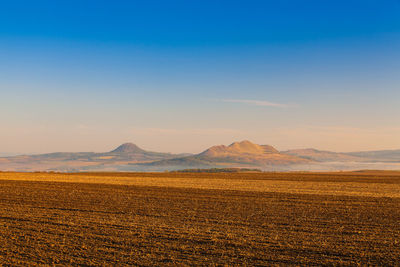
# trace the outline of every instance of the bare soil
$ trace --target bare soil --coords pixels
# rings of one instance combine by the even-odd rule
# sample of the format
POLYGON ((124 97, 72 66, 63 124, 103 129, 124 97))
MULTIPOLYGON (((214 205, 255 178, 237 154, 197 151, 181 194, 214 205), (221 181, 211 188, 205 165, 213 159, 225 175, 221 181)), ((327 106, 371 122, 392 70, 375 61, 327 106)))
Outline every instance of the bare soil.
MULTIPOLYGON (((0 264, 9 265, 139 265, 355 265, 374 265, 397 266, 400 261, 400 198, 374 196, 373 192, 352 195, 319 193, 292 193, 250 190, 193 188, 169 185, 154 186, 154 181, 148 186, 129 184, 106 184, 101 177, 147 177, 142 174, 90 174, 99 178, 99 183, 84 181, 85 174, 68 174, 71 180, 60 182, 57 174, 39 174, 50 180, 42 181, 33 174, 1 173, 0 181, 0 264)), ((204 179, 224 180, 257 181, 280 181, 293 182, 297 188, 301 182, 318 184, 330 182, 345 188, 347 184, 373 184, 373 187, 362 187, 358 190, 373 190, 380 186, 393 186, 394 196, 400 181, 400 174, 375 172, 352 174, 236 174, 222 175, 206 174, 198 176, 191 174, 148 174, 148 177, 159 178, 161 182, 168 178, 191 180, 193 184, 204 179)))

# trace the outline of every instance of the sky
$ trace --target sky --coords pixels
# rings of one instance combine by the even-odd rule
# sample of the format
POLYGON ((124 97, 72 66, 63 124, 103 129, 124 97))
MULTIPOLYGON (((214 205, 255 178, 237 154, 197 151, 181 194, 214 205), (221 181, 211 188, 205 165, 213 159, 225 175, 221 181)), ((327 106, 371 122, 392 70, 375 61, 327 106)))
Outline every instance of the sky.
POLYGON ((312 147, 325 150, 344 151, 400 149, 400 0, 320 1, 303 0, 261 1, 220 1, 216 0, 188 1, 91 1, 87 0, 33 1, 12 0, 0 2, 0 155, 24 153, 40 153, 62 151, 108 151, 125 142, 132 142, 147 150, 179 153, 183 152, 198 153, 215 144, 229 144, 234 141, 246 139, 260 144, 270 144, 281 150, 312 147))

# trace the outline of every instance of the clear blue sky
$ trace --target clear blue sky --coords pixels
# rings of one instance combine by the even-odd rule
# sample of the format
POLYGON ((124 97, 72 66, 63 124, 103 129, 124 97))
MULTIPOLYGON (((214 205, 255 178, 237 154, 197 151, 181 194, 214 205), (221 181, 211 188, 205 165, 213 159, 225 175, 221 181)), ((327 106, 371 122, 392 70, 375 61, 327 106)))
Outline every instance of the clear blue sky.
POLYGON ((176 152, 198 152, 214 144, 228 144, 234 140, 249 139, 257 143, 274 145, 279 149, 311 147, 341 151, 400 148, 400 1, 351 1, 156 1, 14 1, 0 2, 0 153, 35 153, 57 151, 107 151, 123 142, 133 142, 146 149, 176 152))

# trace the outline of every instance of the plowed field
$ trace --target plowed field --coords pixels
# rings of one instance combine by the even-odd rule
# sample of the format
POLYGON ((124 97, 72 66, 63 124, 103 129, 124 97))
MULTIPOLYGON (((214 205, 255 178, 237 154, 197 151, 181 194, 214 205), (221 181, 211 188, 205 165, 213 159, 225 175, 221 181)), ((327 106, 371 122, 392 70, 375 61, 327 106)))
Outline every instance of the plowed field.
POLYGON ((313 174, 174 174, 170 173, 146 174, 36 174, 0 173, 0 264, 11 265, 32 265, 37 264, 54 265, 215 265, 366 265, 399 265, 400 258, 400 173, 375 173, 313 174))

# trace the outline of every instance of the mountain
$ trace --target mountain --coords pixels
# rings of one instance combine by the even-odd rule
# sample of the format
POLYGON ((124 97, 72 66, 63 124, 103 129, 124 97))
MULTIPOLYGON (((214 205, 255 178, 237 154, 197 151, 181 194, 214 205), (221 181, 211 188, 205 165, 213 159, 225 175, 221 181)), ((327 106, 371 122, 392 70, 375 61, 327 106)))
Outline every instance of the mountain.
POLYGON ((299 157, 312 160, 319 162, 400 162, 400 150, 388 150, 374 151, 352 152, 348 153, 338 152, 324 151, 310 148, 308 149, 298 149, 283 151, 282 153, 299 157))
POLYGON ((328 151, 323 151, 315 149, 310 148, 308 149, 298 149, 283 151, 282 153, 284 154, 291 155, 320 162, 338 162, 355 161, 359 162, 360 161, 364 161, 366 160, 361 157, 344 153, 340 153, 328 151))
POLYGON ((246 140, 239 142, 235 142, 228 146, 222 145, 214 146, 199 154, 185 157, 163 160, 146 164, 155 167, 183 168, 192 167, 200 168, 205 167, 268 167, 276 165, 306 164, 312 162, 312 160, 281 153, 270 145, 258 145, 246 140))
POLYGON ((115 149, 110 152, 111 153, 123 153, 127 154, 138 153, 146 153, 146 151, 140 148, 136 145, 132 143, 124 143, 115 149))
POLYGON ((214 146, 199 154, 199 156, 206 157, 221 157, 237 155, 259 155, 276 154, 280 152, 271 146, 265 145, 260 145, 254 144, 246 140, 241 142, 235 142, 228 146, 222 145, 214 146))
POLYGON ((373 161, 394 162, 400 162, 400 149, 396 150, 387 150, 369 151, 351 152, 345 154, 352 156, 359 157, 373 161))
POLYGON ((188 154, 176 154, 156 152, 147 151, 142 149, 136 145, 132 143, 124 143, 115 149, 107 153, 100 154, 100 156, 107 159, 112 159, 120 161, 124 161, 132 163, 133 162, 149 162, 158 160, 174 158, 182 156, 188 154))
POLYGON ((400 150, 363 151, 359 152, 342 153, 312 149, 295 149, 281 152, 269 145, 258 145, 246 140, 239 142, 235 142, 227 146, 223 145, 213 146, 196 155, 186 154, 175 154, 155 152, 145 150, 132 143, 125 143, 110 151, 101 153, 87 152, 62 152, 33 155, 23 155, 4 157, 0 157, 0 171, 61 171, 68 172, 91 171, 157 171, 204 168, 255 168, 264 170, 283 171, 290 171, 303 170, 307 171, 318 170, 349 170, 372 169, 384 169, 389 170, 400 169, 400 150))
POLYGON ((153 152, 144 150, 132 143, 126 143, 109 152, 100 153, 88 152, 79 152, 75 153, 63 152, 34 155, 21 155, 17 156, 0 158, 0 170, 15 171, 70 171, 93 170, 119 170, 119 166, 136 163, 140 163, 151 162, 185 156, 188 154, 176 154, 153 152))

